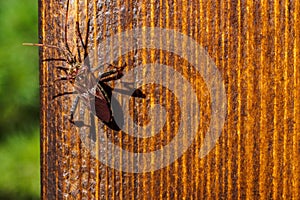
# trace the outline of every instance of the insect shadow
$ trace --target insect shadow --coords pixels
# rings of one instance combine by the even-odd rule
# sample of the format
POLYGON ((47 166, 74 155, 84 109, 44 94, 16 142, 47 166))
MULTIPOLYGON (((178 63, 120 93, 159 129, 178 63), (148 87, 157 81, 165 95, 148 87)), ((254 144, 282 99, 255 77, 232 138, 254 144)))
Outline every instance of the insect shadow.
MULTIPOLYGON (((74 121, 74 115, 80 101, 82 101, 93 114, 111 129, 119 132, 124 123, 124 118, 121 106, 118 102, 113 109, 111 105, 112 93, 114 89, 107 84, 110 81, 120 79, 123 75, 123 71, 127 64, 117 67, 113 65, 109 65, 112 69, 106 72, 102 73, 97 77, 95 77, 91 69, 90 62, 88 58, 88 37, 90 30, 90 21, 89 19, 86 28, 85 38, 84 39, 80 31, 79 22, 76 20, 76 27, 75 31, 77 36, 76 41, 76 48, 77 55, 73 53, 68 43, 67 26, 69 10, 69 0, 67 0, 67 7, 65 16, 64 37, 64 45, 60 46, 48 44, 23 43, 23 45, 30 46, 35 46, 56 49, 62 54, 62 58, 50 58, 42 60, 44 61, 62 61, 66 63, 66 66, 56 66, 54 67, 65 74, 60 76, 53 82, 55 83, 59 81, 65 81, 73 86, 74 91, 70 92, 63 92, 53 96, 53 99, 67 95, 76 95, 72 103, 70 110, 69 121, 79 127, 84 126, 90 126, 81 121, 74 121), (119 121, 123 122, 118 124, 117 124, 113 115, 117 116, 119 121), (81 56, 83 49, 83 60, 81 56)), ((138 89, 130 96, 145 98, 145 95, 138 89)), ((125 93, 126 95, 126 91, 119 91, 125 93)))

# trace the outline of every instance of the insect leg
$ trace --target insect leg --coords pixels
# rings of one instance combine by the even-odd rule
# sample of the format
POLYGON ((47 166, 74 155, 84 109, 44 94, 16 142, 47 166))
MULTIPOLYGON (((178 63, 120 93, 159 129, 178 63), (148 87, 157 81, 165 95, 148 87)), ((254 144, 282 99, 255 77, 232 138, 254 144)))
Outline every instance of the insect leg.
POLYGON ((56 99, 57 98, 62 96, 69 95, 77 94, 77 92, 75 91, 71 92, 66 92, 60 93, 56 95, 53 96, 52 100, 56 99))
POLYGON ((102 73, 98 73, 100 74, 98 75, 100 79, 103 78, 105 78, 111 75, 116 73, 118 71, 115 69, 112 70, 107 72, 102 73))
MULTIPOLYGON (((79 127, 84 127, 82 126, 91 127, 90 125, 84 123, 84 119, 83 121, 78 120, 80 121, 74 121, 74 114, 78 105, 80 99, 79 95, 77 95, 72 104, 70 112, 70 116, 69 121, 73 124, 79 127)), ((83 107, 79 107, 79 115, 80 119, 83 115, 84 118, 84 114, 85 110, 83 107)), ((91 114, 92 116, 92 113, 91 114)))
POLYGON ((69 120, 73 123, 74 123, 74 114, 76 109, 78 105, 79 100, 79 96, 78 94, 72 103, 72 105, 70 111, 70 116, 69 120))
POLYGON ((50 61, 62 61, 67 62, 67 59, 61 58, 46 58, 48 59, 43 59, 42 62, 44 62, 47 61, 45 62, 50 61))
MULTIPOLYGON (((59 77, 59 78, 54 80, 53 83, 44 85, 41 85, 41 87, 46 88, 54 86, 56 82, 60 81, 64 81, 69 79, 68 78, 64 76, 63 76, 59 77)), ((60 70, 65 70, 63 69, 62 69, 60 70)))
MULTIPOLYGON (((122 73, 126 65, 126 64, 124 65, 120 68, 115 68, 107 72, 101 73, 98 74, 99 79, 102 81, 107 82, 107 81, 120 79, 123 75, 123 73, 122 73), (108 79, 109 75, 110 76, 113 75, 116 77, 111 77, 108 79), (107 79, 109 80, 101 80, 103 79, 107 79)), ((110 66, 112 66, 111 64, 110 66)))
POLYGON ((54 82, 65 80, 68 80, 68 77, 64 76, 60 76, 59 78, 54 80, 54 82))
POLYGON ((103 82, 108 82, 113 80, 117 80, 121 78, 123 75, 123 73, 117 70, 112 70, 108 72, 106 72, 104 73, 99 76, 100 77, 100 81, 103 82))
POLYGON ((64 73, 67 74, 67 71, 70 69, 68 67, 60 66, 55 66, 56 69, 66 72, 64 73))

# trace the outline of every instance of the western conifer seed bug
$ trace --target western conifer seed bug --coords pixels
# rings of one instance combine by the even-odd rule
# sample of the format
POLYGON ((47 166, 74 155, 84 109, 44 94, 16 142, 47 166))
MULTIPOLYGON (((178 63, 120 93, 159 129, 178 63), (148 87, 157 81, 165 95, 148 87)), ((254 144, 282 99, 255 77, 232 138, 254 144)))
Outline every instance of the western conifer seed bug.
MULTIPOLYGON (((76 21, 76 33, 79 38, 76 43, 78 55, 73 54, 68 43, 67 29, 69 9, 69 0, 67 0, 67 7, 65 19, 64 33, 64 46, 59 46, 48 44, 27 43, 23 43, 23 45, 30 46, 35 46, 55 49, 62 54, 63 58, 59 59, 50 58, 42 61, 48 61, 59 60, 64 62, 68 65, 61 67, 55 67, 65 73, 65 76, 60 76, 53 82, 60 81, 66 81, 72 85, 75 91, 71 92, 65 92, 54 96, 53 99, 57 97, 72 94, 76 94, 76 96, 72 103, 70 110, 70 115, 69 119, 71 123, 75 124, 74 119, 74 114, 80 100, 82 100, 87 107, 95 115, 105 124, 110 128, 119 132, 120 128, 116 123, 112 114, 111 103, 112 91, 113 89, 108 85, 106 83, 112 80, 116 80, 121 78, 123 74, 123 71, 126 65, 122 65, 119 69, 115 67, 110 71, 100 74, 97 80, 92 73, 89 63, 84 63, 87 59, 88 54, 87 50, 88 46, 89 24, 88 20, 85 38, 81 35, 78 21, 76 21), (84 51, 84 56, 83 60, 81 59, 80 50, 80 45, 84 51), (92 106, 91 97, 95 98, 92 106)), ((136 96, 143 97, 139 90, 138 92, 136 96)))

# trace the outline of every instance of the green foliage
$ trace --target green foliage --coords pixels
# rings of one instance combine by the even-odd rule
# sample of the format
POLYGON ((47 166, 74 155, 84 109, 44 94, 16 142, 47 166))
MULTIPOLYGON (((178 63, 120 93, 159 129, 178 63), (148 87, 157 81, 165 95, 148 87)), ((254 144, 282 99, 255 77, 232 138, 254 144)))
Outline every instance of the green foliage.
POLYGON ((30 136, 28 136, 23 133, 19 134, 15 134, 8 138, 7 138, 5 143, 0 146, 0 164, 0 171, 2 172, 0 180, 0 199, 38 199, 39 197, 40 186, 39 179, 39 143, 38 139, 39 133, 39 129, 31 129, 35 134, 30 133, 30 136))
POLYGON ((39 94, 38 90, 39 86, 38 79, 38 48, 21 46, 23 42, 38 42, 38 2, 34 0, 11 0, 7 1, 3 0, 0 3, 0 170, 1 174, 0 179, 0 199, 39 199, 39 141, 38 130, 39 124, 38 120, 39 116, 39 94))
POLYGON ((0 119, 0 127, 1 133, 0 137, 4 138, 4 134, 10 134, 18 128, 26 128, 30 124, 38 121, 38 112, 39 108, 38 95, 38 48, 30 48, 22 46, 22 42, 33 41, 37 41, 37 22, 38 18, 37 13, 37 2, 32 0, 11 0, 9 1, 0 1, 0 48, 0 108, 1 112, 0 119))

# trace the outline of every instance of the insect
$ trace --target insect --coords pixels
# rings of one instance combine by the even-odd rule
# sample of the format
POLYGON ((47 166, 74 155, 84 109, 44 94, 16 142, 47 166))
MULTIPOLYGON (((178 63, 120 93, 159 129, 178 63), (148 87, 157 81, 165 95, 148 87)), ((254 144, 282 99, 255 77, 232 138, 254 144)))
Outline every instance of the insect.
MULTIPOLYGON (((67 31, 67 27, 69 7, 69 0, 67 0, 67 6, 64 29, 65 33, 64 38, 64 46, 59 46, 47 44, 24 43, 23 45, 30 46, 34 46, 50 48, 58 50, 62 54, 63 58, 58 60, 66 62, 66 66, 55 67, 65 73, 63 76, 59 76, 55 81, 66 81, 72 85, 75 90, 76 91, 61 93, 53 97, 54 98, 70 94, 76 94, 76 96, 72 103, 70 110, 70 115, 69 119, 71 123, 75 124, 74 118, 74 114, 80 100, 104 123, 110 128, 119 132, 120 128, 116 123, 112 112, 111 103, 112 93, 113 89, 106 83, 112 80, 120 79, 123 75, 123 71, 126 65, 126 64, 118 68, 111 65, 112 69, 99 75, 98 80, 93 74, 89 65, 87 47, 88 49, 89 21, 88 22, 84 40, 81 34, 78 20, 76 23, 76 33, 78 37, 77 42, 77 55, 73 54, 68 43, 67 31), (84 52, 84 59, 81 58, 80 49, 80 45, 84 52), (90 100, 94 97, 94 101, 90 100)), ((45 61, 57 60, 59 59, 47 59, 45 61)), ((139 94, 139 96, 144 96, 139 92, 132 95, 139 94)))

